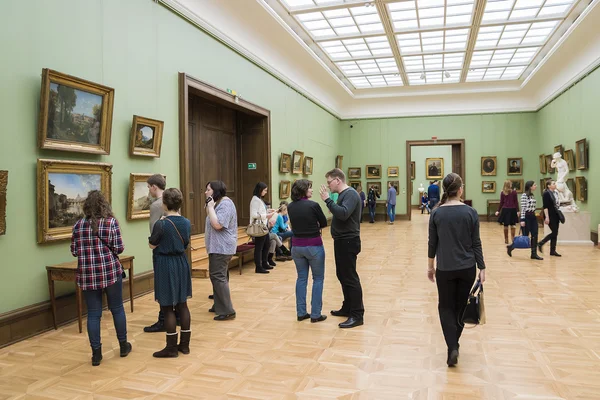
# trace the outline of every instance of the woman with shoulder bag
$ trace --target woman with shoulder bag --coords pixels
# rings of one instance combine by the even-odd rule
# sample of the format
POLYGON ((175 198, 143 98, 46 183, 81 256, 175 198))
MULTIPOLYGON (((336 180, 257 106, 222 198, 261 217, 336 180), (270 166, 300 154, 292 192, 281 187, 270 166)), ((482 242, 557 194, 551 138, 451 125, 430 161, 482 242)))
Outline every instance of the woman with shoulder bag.
POLYGON ((558 196, 556 192, 556 182, 552 180, 548 180, 546 183, 546 188, 543 194, 543 206, 545 218, 544 222, 552 231, 538 243, 538 248, 541 254, 543 251, 543 245, 549 241, 550 241, 550 256, 562 257, 556 251, 557 239, 560 222, 559 214, 559 203, 558 196))
MULTIPOLYGON (((521 209, 520 222, 524 236, 531 235, 531 259, 540 260, 544 259, 537 254, 538 232, 538 224, 535 212, 537 204, 534 194, 533 194, 537 187, 534 181, 527 181, 525 185, 525 190, 521 197, 521 209)), ((507 254, 512 258, 512 252, 515 248, 514 243, 507 246, 507 254)))
MULTIPOLYGON (((258 182, 255 187, 250 205, 250 224, 255 220, 266 227, 268 221, 276 211, 272 209, 268 209, 262 198, 268 193, 268 186, 263 182, 258 182)), ((274 268, 268 264, 268 258, 270 243, 270 239, 268 229, 264 236, 254 236, 254 242, 255 246, 254 251, 255 273, 269 273, 268 270, 274 268)))

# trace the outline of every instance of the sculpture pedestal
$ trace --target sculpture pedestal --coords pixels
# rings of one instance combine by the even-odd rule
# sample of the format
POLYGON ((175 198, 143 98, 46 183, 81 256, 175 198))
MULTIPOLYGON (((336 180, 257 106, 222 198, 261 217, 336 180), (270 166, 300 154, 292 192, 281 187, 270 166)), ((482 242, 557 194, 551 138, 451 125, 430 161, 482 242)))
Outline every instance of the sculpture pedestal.
MULTIPOLYGON (((558 244, 563 245, 593 245, 590 235, 591 213, 585 211, 573 212, 562 210, 565 217, 565 224, 560 224, 558 236, 558 244)), ((544 224, 544 235, 547 235, 551 233, 550 227, 544 224)))

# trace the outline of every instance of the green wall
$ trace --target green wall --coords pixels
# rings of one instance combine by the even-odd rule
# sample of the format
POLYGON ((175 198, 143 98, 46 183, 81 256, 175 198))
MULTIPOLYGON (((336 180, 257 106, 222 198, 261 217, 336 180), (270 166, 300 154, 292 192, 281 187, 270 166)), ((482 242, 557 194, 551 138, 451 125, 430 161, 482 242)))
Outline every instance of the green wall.
MULTIPOLYGON (((40 245, 36 244, 36 159, 42 158, 107 162, 113 164, 113 209, 121 224, 127 254, 134 255, 137 274, 151 269, 150 251, 147 246, 148 229, 147 220, 131 222, 125 220, 129 173, 166 173, 169 186, 179 186, 178 151, 178 72, 184 72, 218 87, 235 89, 242 97, 271 111, 273 191, 278 191, 278 157, 280 152, 290 153, 297 149, 314 158, 314 176, 321 176, 334 165, 335 156, 339 153, 340 121, 265 72, 165 8, 149 0, 27 0, 3 5, 0 15, 0 44, 3 72, 0 76, 0 116, 4 126, 0 133, 4 142, 0 149, 0 169, 9 170, 7 217, 7 235, 0 237, 1 270, 0 291, 2 298, 0 313, 48 300, 45 266, 71 260, 68 242, 40 245), (37 146, 37 122, 42 68, 46 67, 115 88, 111 155, 105 156, 39 150, 37 146), (165 124, 162 153, 159 159, 131 158, 128 154, 129 134, 133 114, 163 120, 165 124)), ((63 284, 57 287, 59 294, 73 291, 73 285, 63 284)))
MULTIPOLYGON (((421 201, 421 196, 418 190, 421 182, 426 191, 430 181, 426 179, 426 158, 442 158, 444 161, 444 176, 452 172, 452 146, 448 145, 445 146, 441 145, 439 146, 413 146, 411 149, 411 161, 415 161, 415 179, 413 182, 414 189, 411 198, 411 205, 420 205, 421 201)), ((442 185, 440 185, 440 190, 441 192, 442 185)))

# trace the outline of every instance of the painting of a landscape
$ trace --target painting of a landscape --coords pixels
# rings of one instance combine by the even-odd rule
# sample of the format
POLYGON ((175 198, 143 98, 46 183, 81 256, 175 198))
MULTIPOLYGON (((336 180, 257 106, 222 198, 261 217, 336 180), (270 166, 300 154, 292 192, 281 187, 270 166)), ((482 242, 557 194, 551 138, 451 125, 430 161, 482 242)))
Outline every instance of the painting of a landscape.
POLYGON ((92 190, 101 190, 101 174, 95 174, 55 173, 48 173, 48 204, 49 228, 71 227, 79 219, 83 216, 83 205, 87 197, 88 192, 92 190))
POLYGON ((134 214, 138 214, 145 211, 149 211, 152 200, 149 195, 147 183, 145 182, 136 181, 134 185, 134 197, 133 210, 134 214))
POLYGON ((152 149, 154 141, 154 128, 150 126, 142 124, 138 124, 136 128, 136 134, 135 147, 141 148, 152 149))

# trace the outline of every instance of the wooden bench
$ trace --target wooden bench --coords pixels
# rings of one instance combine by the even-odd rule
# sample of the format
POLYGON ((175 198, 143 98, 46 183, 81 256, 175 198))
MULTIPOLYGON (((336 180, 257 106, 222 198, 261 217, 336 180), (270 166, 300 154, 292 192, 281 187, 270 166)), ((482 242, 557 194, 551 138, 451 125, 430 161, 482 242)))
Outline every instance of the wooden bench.
MULTIPOLYGON (((192 278, 209 278, 209 258, 206 251, 204 234, 192 236, 191 245, 193 249, 191 254, 192 266, 192 278)), ((246 249, 235 254, 230 261, 229 268, 239 267, 241 276, 243 263, 249 259, 248 255, 253 252, 253 246, 252 249, 246 249)), ((238 239, 237 244, 238 246, 246 244, 252 240, 246 233, 246 228, 241 226, 238 230, 238 239)))

